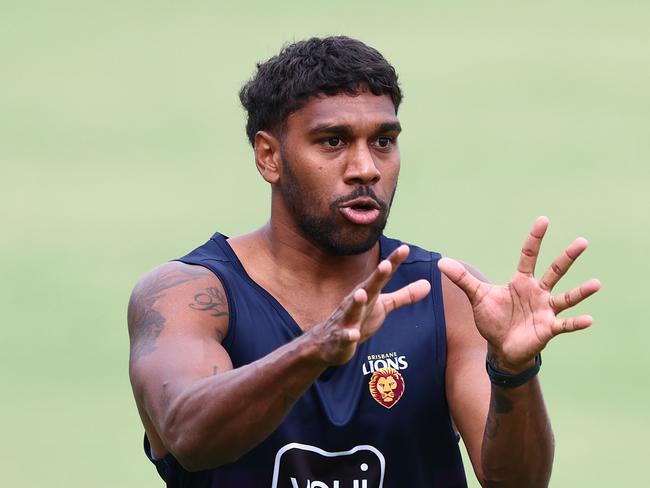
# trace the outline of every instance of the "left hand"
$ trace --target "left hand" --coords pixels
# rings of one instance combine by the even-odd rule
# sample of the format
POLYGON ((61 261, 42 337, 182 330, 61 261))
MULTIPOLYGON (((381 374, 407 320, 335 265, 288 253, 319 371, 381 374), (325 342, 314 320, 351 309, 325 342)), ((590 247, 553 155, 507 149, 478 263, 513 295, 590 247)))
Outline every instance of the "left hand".
POLYGON ((495 359, 495 366, 506 371, 516 373, 524 370, 531 365, 534 358, 552 338, 559 334, 584 329, 592 325, 592 316, 585 315, 563 318, 557 315, 574 306, 600 289, 600 282, 594 278, 569 291, 556 295, 551 291, 577 258, 589 246, 585 238, 577 238, 565 250, 563 254, 557 257, 539 280, 534 277, 535 266, 543 237, 550 221, 545 217, 538 217, 523 246, 517 270, 508 284, 501 286, 484 282, 474 277, 461 263, 445 257, 439 261, 439 269, 467 295, 471 304, 477 329, 488 342, 489 352, 495 359))

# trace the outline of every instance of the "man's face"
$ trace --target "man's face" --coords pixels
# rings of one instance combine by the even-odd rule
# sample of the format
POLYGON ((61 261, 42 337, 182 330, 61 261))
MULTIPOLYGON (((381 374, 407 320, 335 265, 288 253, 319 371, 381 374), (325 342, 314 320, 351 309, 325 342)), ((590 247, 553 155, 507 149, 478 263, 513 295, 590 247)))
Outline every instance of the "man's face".
POLYGON ((277 185, 288 212, 302 234, 325 251, 337 255, 359 254, 368 250, 376 243, 385 226, 397 183, 400 161, 397 139, 400 129, 392 101, 387 95, 377 96, 364 90, 357 96, 343 95, 314 97, 303 107, 288 117, 282 141, 282 173, 277 185))

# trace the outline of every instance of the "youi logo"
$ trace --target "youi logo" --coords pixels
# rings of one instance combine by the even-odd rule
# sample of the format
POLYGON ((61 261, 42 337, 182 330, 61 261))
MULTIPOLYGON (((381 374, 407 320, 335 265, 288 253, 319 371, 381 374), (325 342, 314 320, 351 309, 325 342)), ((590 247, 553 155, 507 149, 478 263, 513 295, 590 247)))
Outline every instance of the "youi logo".
POLYGON ((280 449, 276 455, 275 459, 272 488, 383 488, 383 482, 385 470, 385 458, 379 450, 369 445, 359 445, 347 451, 331 452, 309 445, 297 443, 290 443, 280 449))

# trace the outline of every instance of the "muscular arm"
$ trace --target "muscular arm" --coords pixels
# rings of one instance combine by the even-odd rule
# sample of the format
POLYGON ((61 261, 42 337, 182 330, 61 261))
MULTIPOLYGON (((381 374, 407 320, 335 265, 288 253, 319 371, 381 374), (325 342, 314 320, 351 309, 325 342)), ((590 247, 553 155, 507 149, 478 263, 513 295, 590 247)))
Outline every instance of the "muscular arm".
POLYGON ((214 275, 204 268, 177 263, 168 263, 151 272, 135 288, 129 306, 129 326, 131 341, 130 376, 134 392, 154 453, 158 458, 170 451, 186 469, 193 470, 204 469, 232 461, 267 437, 276 427, 296 400, 323 370, 325 365, 315 352, 315 342, 305 335, 253 363, 234 369, 228 355, 220 343, 228 329, 228 307, 222 285, 214 275))
MULTIPOLYGON (((485 361, 488 350, 487 344, 476 328, 471 306, 465 294, 455 285, 445 277, 443 283, 448 340, 448 363, 446 375, 447 393, 452 415, 467 448, 476 475, 482 486, 516 487, 547 486, 551 472, 554 448, 553 434, 537 377, 516 389, 505 389, 491 384, 485 370, 485 361)), ((477 271, 468 267, 472 273, 485 280, 477 271)))
POLYGON ((525 487, 547 486, 550 478, 554 448, 554 440, 538 379, 534 378, 519 387, 507 389, 492 385, 484 370, 485 354, 495 368, 514 375, 524 371, 533 365, 535 356, 557 335, 587 328, 593 323, 591 316, 560 317, 559 315, 598 291, 601 283, 596 279, 588 280, 580 286, 556 295, 552 293, 554 287, 589 244, 584 238, 577 238, 552 263, 540 279, 535 278, 535 268, 541 244, 549 223, 547 217, 539 217, 535 222, 522 247, 516 272, 505 286, 492 285, 470 267, 447 258, 439 260, 439 267, 444 274, 445 311, 448 321, 449 362, 447 372, 448 395, 452 414, 466 442, 476 473, 484 486, 501 486, 525 487))
POLYGON ((357 345, 375 333, 391 310, 420 301, 429 292, 430 284, 422 279, 391 293, 381 294, 381 289, 408 254, 408 247, 401 246, 377 266, 374 272, 345 298, 326 321, 313 327, 303 335, 255 362, 234 369, 227 353, 220 343, 227 331, 228 321, 227 303, 222 285, 212 273, 202 268, 178 263, 169 263, 154 270, 144 277, 134 289, 129 306, 129 328, 131 343, 130 377, 138 408, 155 456, 160 457, 169 452, 188 470, 208 469, 236 460, 271 434, 298 398, 328 366, 345 363, 354 355, 357 345))

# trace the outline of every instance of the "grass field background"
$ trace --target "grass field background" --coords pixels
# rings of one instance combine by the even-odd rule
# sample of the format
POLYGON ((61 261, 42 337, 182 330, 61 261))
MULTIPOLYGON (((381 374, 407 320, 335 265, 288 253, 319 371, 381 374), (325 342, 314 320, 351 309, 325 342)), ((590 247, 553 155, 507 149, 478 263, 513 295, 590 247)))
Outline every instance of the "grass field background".
POLYGON ((574 236, 585 235, 593 245, 564 284, 568 287, 597 275, 604 290, 579 309, 596 317, 591 330, 558 338, 546 349, 541 376, 558 443, 552 487, 643 486, 650 428, 647 297, 650 208, 650 3, 642 1, 350 2, 271 2, 31 1, 4 0, 0 5, 0 214, 0 377, 1 381, 0 466, 3 487, 156 487, 162 484, 141 451, 142 431, 127 380, 126 304, 132 285, 143 272, 196 246, 217 229, 232 236, 261 225, 268 217, 269 190, 255 171, 236 92, 255 67, 286 42, 314 35, 345 34, 358 37, 382 51, 399 71, 406 98, 401 112, 402 176, 387 233, 471 262, 495 281, 506 281, 515 265, 520 244, 535 216, 548 214, 552 223, 541 260, 547 264, 574 236))

